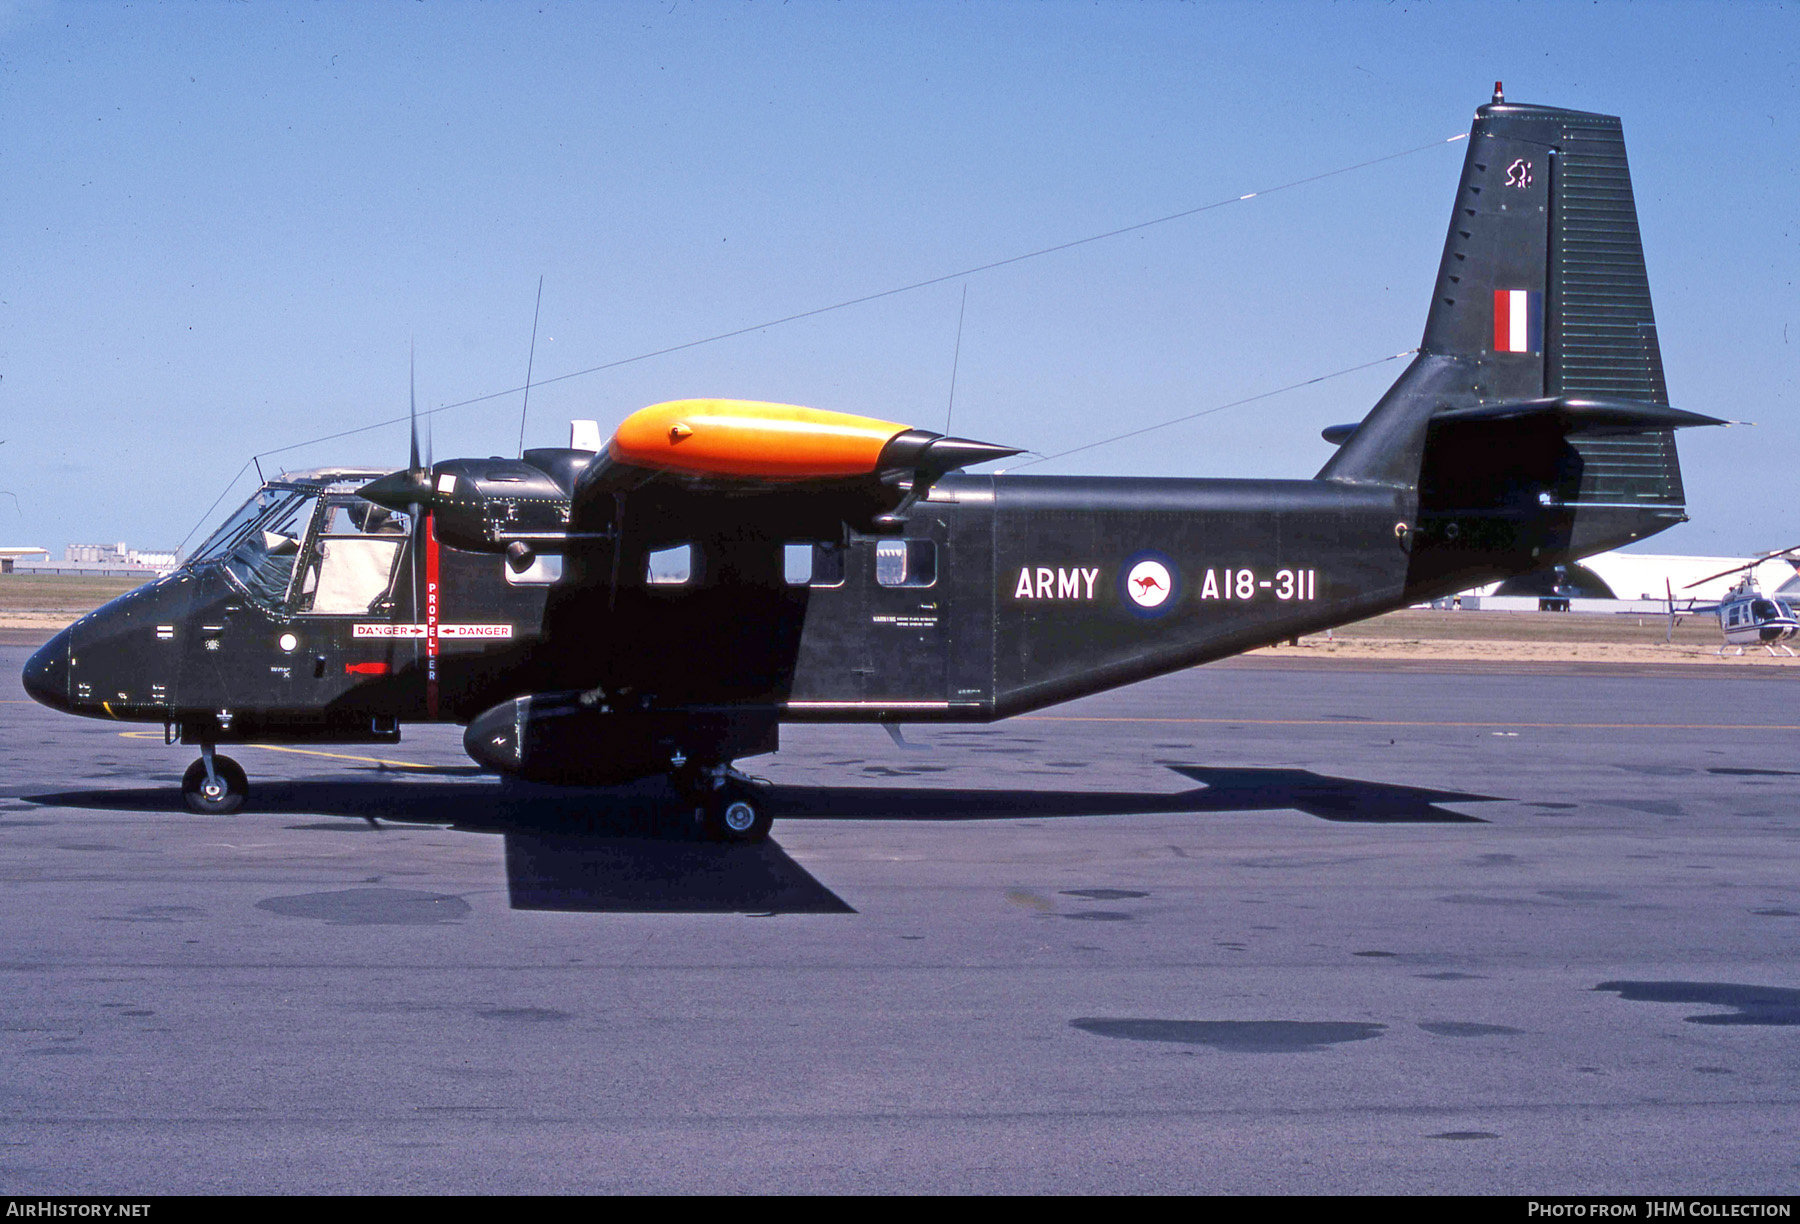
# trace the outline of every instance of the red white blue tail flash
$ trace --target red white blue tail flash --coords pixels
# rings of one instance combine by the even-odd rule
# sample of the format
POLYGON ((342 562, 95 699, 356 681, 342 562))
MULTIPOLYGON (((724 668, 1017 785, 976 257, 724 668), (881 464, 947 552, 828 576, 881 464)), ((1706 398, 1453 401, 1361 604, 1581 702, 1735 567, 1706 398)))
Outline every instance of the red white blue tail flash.
POLYGON ((1494 295, 1494 350, 1498 352, 1538 352, 1542 350, 1542 294, 1536 291, 1520 290, 1495 290, 1494 295))

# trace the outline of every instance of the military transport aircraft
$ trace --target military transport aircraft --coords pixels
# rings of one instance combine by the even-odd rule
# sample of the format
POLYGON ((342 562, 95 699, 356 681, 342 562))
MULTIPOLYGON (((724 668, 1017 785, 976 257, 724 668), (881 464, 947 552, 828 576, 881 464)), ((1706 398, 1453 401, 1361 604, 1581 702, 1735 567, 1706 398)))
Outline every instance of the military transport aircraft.
POLYGON ((781 722, 989 722, 1636 541, 1686 519, 1673 429, 1721 421, 1669 407, 1619 119, 1506 101, 1477 110, 1419 353, 1361 423, 1325 431, 1340 448, 1313 480, 971 475, 957 469, 1018 452, 846 413, 717 398, 662 403, 627 416, 607 442, 410 466, 399 472, 323 469, 270 480, 173 574, 115 600, 57 635, 28 661, 23 683, 38 701, 76 714, 164 724, 166 739, 200 747, 182 788, 194 811, 232 812, 247 796, 245 773, 216 747, 239 742, 393 742, 407 721, 463 722, 467 752, 485 767, 523 779, 602 785, 665 774, 717 837, 759 840, 772 819, 765 797, 732 762, 775 750, 781 722))

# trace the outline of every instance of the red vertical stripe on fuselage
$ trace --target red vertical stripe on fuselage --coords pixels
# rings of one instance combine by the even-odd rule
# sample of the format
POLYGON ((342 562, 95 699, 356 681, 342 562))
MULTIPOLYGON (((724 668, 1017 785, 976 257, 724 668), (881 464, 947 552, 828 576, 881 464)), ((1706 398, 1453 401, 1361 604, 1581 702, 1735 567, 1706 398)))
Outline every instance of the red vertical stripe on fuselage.
POLYGON ((428 512, 425 522, 426 563, 425 582, 426 696, 427 719, 435 720, 438 716, 439 696, 438 659, 439 649, 440 587, 439 545, 435 532, 434 516, 428 512))

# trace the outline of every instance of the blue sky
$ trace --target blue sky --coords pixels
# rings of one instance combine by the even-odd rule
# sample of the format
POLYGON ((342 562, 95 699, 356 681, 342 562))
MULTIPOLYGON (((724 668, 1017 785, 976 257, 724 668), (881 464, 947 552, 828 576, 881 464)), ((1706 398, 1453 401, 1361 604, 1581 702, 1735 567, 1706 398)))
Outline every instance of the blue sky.
MULTIPOLYGON (((1673 403, 1758 427, 1689 432, 1681 439, 1693 522, 1651 543, 1659 551, 1746 553, 1800 542, 1796 357, 1800 304, 1800 27, 1794 4, 1124 4, 1120 3, 68 4, 0 0, 0 482, 0 544, 173 546, 251 455, 405 412, 408 344, 415 345, 422 408, 521 385, 538 278, 545 278, 535 374, 553 377, 1358 163, 1457 134, 1500 77, 1510 97, 1623 116, 1673 403)), ((956 380, 955 433, 1052 452, 1396 353, 1418 343, 1463 146, 1441 144, 1407 157, 1058 254, 533 390, 527 444, 561 444, 571 416, 612 423, 643 404, 701 394, 788 401, 943 427, 963 287, 968 307, 956 380)), ((1032 469, 1157 475, 1310 476, 1330 455, 1319 428, 1360 418, 1400 369, 1397 362, 1032 469)), ((517 394, 435 416, 436 455, 513 453, 521 408, 517 394)), ((403 426, 275 455, 266 466, 405 462, 403 426)))

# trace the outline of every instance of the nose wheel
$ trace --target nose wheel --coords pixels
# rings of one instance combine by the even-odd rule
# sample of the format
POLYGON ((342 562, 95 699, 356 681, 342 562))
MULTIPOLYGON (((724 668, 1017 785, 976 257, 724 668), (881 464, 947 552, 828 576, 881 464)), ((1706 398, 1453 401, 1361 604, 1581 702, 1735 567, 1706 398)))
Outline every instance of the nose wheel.
POLYGON ((197 814, 222 815, 234 813, 241 808, 248 792, 247 776, 241 767, 231 758, 204 749, 202 758, 192 763, 184 774, 182 781, 182 795, 189 809, 197 814))

